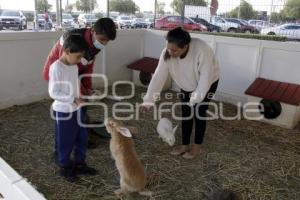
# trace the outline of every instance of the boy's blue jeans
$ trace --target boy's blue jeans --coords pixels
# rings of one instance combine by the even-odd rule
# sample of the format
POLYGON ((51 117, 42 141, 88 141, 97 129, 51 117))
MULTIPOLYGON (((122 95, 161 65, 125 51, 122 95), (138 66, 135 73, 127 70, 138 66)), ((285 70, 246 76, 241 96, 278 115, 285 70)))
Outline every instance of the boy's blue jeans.
POLYGON ((54 112, 55 119, 55 150, 57 154, 58 159, 57 160, 57 164, 62 167, 66 167, 72 165, 71 156, 72 152, 74 152, 74 163, 84 163, 86 158, 87 138, 88 140, 87 132, 86 128, 80 126, 79 121, 84 122, 85 116, 85 112, 80 109, 76 111, 71 113, 54 112))

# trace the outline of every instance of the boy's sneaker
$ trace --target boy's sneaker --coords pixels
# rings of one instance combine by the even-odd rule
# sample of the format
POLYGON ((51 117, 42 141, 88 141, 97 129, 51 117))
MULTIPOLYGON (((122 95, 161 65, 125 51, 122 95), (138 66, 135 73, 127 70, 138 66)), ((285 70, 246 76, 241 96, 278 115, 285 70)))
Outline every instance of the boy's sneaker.
POLYGON ((66 167, 60 167, 60 175, 64 177, 68 182, 74 182, 78 180, 78 179, 75 168, 73 166, 70 166, 66 167))
POLYGON ((79 163, 75 164, 75 169, 77 174, 80 175, 80 174, 85 175, 97 175, 98 173, 99 172, 95 169, 91 167, 90 167, 85 163, 79 163))

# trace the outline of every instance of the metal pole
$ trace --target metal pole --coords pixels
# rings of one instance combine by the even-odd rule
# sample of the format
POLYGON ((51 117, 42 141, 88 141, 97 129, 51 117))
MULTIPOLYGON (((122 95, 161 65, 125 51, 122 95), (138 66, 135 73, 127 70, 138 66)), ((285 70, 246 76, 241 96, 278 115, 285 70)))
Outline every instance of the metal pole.
POLYGON ((93 11, 93 0, 90 0, 90 13, 94 12, 93 11))
POLYGON ((273 9, 273 0, 271 0, 270 13, 269 20, 268 21, 270 25, 271 20, 271 16, 273 9))
POLYGON ((56 18, 57 28, 59 25, 59 0, 56 0, 56 18))
POLYGON ((61 28, 61 21, 62 17, 61 8, 61 0, 56 0, 56 19, 57 27, 61 28))
POLYGON ((154 11, 154 16, 153 29, 155 29, 156 13, 157 11, 157 0, 155 0, 154 11))
POLYGON ((241 7, 241 0, 240 1, 238 11, 238 19, 240 19, 240 15, 241 7))
POLYGON ((37 0, 34 0, 34 30, 38 30, 39 29, 38 22, 38 18, 37 13, 38 15, 37 10, 37 0))
POLYGON ((184 28, 184 23, 185 9, 185 0, 180 0, 182 1, 182 5, 181 18, 181 27, 184 28))
POLYGON ((62 0, 58 0, 60 1, 59 4, 60 2, 59 6, 60 4, 60 10, 59 8, 60 12, 60 25, 62 25, 62 0))
POLYGON ((110 1, 108 0, 107 1, 107 17, 111 16, 110 15, 110 7, 109 4, 110 6, 110 1))

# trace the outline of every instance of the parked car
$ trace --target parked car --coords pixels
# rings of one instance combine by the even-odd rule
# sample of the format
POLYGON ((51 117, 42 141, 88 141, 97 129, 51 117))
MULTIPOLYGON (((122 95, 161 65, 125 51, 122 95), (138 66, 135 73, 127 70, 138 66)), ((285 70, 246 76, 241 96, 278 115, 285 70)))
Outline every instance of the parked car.
POLYGON ((190 18, 193 20, 197 23, 199 23, 207 27, 207 31, 212 32, 219 32, 221 31, 221 27, 214 25, 210 23, 204 19, 200 18, 190 18))
POLYGON ((74 19, 71 14, 65 13, 63 13, 62 16, 62 27, 68 29, 76 28, 75 27, 76 25, 74 19))
MULTIPOLYGON (((167 16, 160 19, 156 20, 155 25, 155 29, 166 30, 170 30, 175 28, 181 25, 182 21, 182 20, 181 16, 167 16)), ((203 25, 197 23, 191 19, 186 17, 184 17, 184 22, 183 26, 185 30, 196 31, 206 31, 206 27, 203 25)))
POLYGON ((290 39, 295 39, 300 40, 300 24, 284 24, 279 26, 267 28, 261 30, 261 34, 269 35, 273 35, 284 36, 290 39))
MULTIPOLYGON (((43 28, 44 30, 45 26, 45 19, 44 14, 38 14, 37 16, 37 20, 38 26, 39 28, 43 28)), ((48 21, 46 29, 52 29, 53 25, 52 18, 51 20, 50 14, 48 20, 48 21)))
POLYGON ((227 32, 238 32, 240 28, 240 25, 239 24, 230 22, 221 17, 217 16, 213 16, 212 19, 211 23, 214 25, 221 27, 221 30, 227 32))
POLYGON ((79 27, 92 27, 95 23, 97 20, 97 16, 96 18, 95 14, 80 14, 78 17, 78 21, 79 27))
POLYGON ((150 29, 154 28, 154 18, 146 18, 145 21, 147 24, 147 28, 150 29))
POLYGON ((259 33, 259 30, 257 29, 253 26, 248 24, 248 22, 241 19, 231 18, 226 18, 226 20, 233 23, 237 23, 240 26, 239 31, 243 33, 259 33))
POLYGON ((148 27, 148 23, 142 18, 136 18, 132 20, 131 23, 131 27, 134 28, 146 28, 148 27))
POLYGON ((265 28, 269 28, 271 26, 269 22, 261 20, 248 20, 248 24, 252 25, 252 26, 256 27, 256 28, 260 33, 261 29, 265 28))
POLYGON ((21 30, 26 29, 27 29, 27 20, 23 13, 21 11, 13 10, 2 10, 2 12, 0 14, 0 30, 2 30, 4 28, 8 29, 13 28, 21 30))
POLYGON ((132 19, 128 16, 118 16, 116 20, 117 20, 118 27, 121 29, 126 28, 131 28, 131 23, 132 19))

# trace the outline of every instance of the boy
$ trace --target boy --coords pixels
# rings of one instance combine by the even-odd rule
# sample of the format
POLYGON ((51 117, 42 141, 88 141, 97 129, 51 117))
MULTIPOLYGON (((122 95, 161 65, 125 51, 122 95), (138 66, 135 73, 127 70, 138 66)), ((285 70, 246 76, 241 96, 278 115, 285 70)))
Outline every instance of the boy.
POLYGON ((74 34, 70 34, 65 37, 62 52, 62 56, 52 64, 49 71, 49 94, 52 99, 54 99, 52 106, 55 118, 55 127, 58 156, 57 163, 60 168, 60 175, 66 178, 67 181, 72 182, 76 181, 78 179, 77 174, 86 174, 93 175, 98 174, 96 170, 87 166, 85 162, 87 141, 87 130, 79 124, 80 120, 82 123, 85 116, 81 106, 83 102, 80 96, 78 74, 78 69, 77 65, 80 61, 88 47, 88 45, 82 36, 74 34), (71 161, 71 155, 74 150, 74 161, 71 161))
MULTIPOLYGON (((79 72, 78 75, 84 75, 84 78, 81 79, 80 85, 81 95, 89 96, 93 94, 92 80, 91 76, 92 72, 93 74, 96 57, 103 48, 107 45, 109 41, 115 40, 116 36, 116 27, 113 21, 109 18, 102 18, 97 20, 93 27, 91 28, 74 29, 67 32, 67 33, 72 34, 78 34, 82 36, 88 44, 88 48, 85 52, 83 57, 79 63, 77 64, 79 72)), ((63 35, 60 40, 56 43, 51 51, 48 56, 44 66, 43 73, 43 78, 48 81, 49 79, 49 71, 51 67, 51 64, 57 60, 61 57, 63 47, 64 35, 63 35)), ((57 158, 57 145, 55 141, 54 157, 57 158)), ((89 140, 91 148, 96 146, 92 140, 89 140)), ((85 106, 82 110, 86 113, 88 108, 85 106)), ((88 119, 87 114, 85 114, 87 118, 84 124, 88 124, 88 119)))

